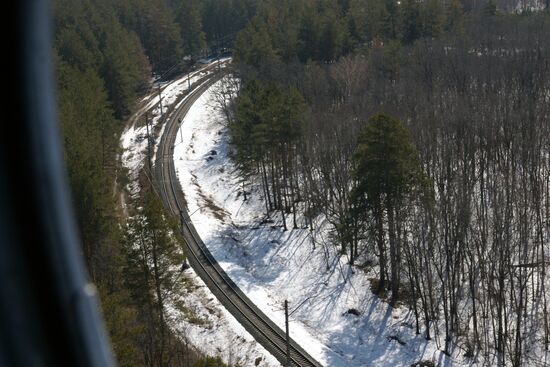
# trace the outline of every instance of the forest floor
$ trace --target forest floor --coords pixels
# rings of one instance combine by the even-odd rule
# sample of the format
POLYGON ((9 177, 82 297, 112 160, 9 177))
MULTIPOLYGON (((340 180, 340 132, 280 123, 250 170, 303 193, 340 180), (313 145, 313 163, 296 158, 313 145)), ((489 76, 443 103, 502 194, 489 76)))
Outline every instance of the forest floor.
MULTIPOLYGON (((191 268, 180 273, 175 280, 179 286, 168 298, 168 323, 184 342, 194 347, 203 354, 220 357, 229 365, 252 366, 279 366, 278 361, 258 343, 254 339, 221 304, 191 268)), ((125 187, 129 197, 123 200, 123 209, 127 212, 128 201, 140 195, 140 182, 143 178, 147 160, 147 129, 144 116, 147 111, 150 117, 152 133, 155 141, 154 152, 164 127, 162 123, 158 92, 155 87, 151 94, 143 98, 136 113, 130 118, 127 126, 121 137, 122 154, 121 159, 123 165, 128 171, 128 181, 125 187)), ((189 81, 192 85, 207 75, 208 71, 198 70, 188 76, 186 75, 171 82, 160 85, 164 112, 169 114, 176 109, 186 97, 189 81)))
POLYGON ((325 366, 408 366, 419 361, 431 361, 436 365, 457 366, 482 364, 462 356, 466 352, 456 345, 451 358, 441 352, 442 340, 428 340, 415 333, 414 314, 405 307, 393 308, 371 292, 371 281, 377 277, 376 268, 351 268, 331 241, 329 224, 318 218, 314 231, 308 229, 303 216, 297 215, 298 228, 293 230, 292 215, 287 216, 288 231, 283 231, 280 213, 271 213, 267 218, 260 185, 245 185, 246 200, 244 200, 242 179, 232 161, 228 131, 215 99, 217 83, 194 104, 181 125, 174 152, 176 170, 187 201, 191 218, 199 234, 221 266, 249 298, 279 326, 284 327, 283 301, 289 300, 291 316, 290 335, 311 355, 325 366))

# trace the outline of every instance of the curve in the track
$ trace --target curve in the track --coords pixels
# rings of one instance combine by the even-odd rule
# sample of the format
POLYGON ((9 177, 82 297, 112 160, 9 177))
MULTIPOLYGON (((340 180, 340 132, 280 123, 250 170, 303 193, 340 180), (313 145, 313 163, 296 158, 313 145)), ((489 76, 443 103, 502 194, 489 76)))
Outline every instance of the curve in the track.
MULTIPOLYGON (((243 326, 251 335, 283 364, 287 365, 285 333, 277 325, 255 306, 221 268, 198 235, 189 217, 185 200, 178 180, 176 176, 173 158, 173 150, 177 133, 179 126, 178 121, 184 117, 197 99, 210 87, 223 76, 222 71, 209 76, 190 92, 181 105, 166 122, 166 126, 158 148, 157 159, 154 168, 155 186, 165 206, 172 214, 180 217, 184 242, 184 246, 189 262, 195 271, 224 306, 243 326)), ((298 345, 295 341, 291 339, 290 346, 290 366, 321 367, 321 364, 314 359, 298 345)))

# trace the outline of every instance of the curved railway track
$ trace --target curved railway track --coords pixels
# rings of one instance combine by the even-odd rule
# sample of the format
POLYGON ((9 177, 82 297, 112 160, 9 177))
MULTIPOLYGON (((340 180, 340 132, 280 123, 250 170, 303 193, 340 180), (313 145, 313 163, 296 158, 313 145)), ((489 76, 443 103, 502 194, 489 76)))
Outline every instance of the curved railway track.
MULTIPOLYGON (((249 300, 246 296, 221 268, 200 238, 189 217, 184 196, 177 178, 173 159, 174 145, 179 125, 178 121, 184 117, 197 99, 211 86, 221 78, 222 74, 218 73, 210 76, 198 86, 193 89, 178 109, 167 119, 165 129, 160 142, 154 167, 154 177, 157 191, 169 212, 180 217, 186 255, 192 267, 227 310, 234 316, 253 337, 284 365, 287 365, 286 348, 286 337, 284 332, 249 300)), ((290 346, 291 366, 310 367, 322 367, 319 363, 306 353, 295 341, 291 339, 290 346)))

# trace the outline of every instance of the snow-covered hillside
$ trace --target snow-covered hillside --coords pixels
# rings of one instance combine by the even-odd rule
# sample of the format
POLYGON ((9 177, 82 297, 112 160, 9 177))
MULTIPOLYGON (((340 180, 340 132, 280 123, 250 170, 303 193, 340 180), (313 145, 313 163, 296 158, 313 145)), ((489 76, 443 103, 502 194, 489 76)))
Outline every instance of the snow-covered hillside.
MULTIPOLYGON (((168 313, 169 323, 184 342, 188 343, 203 353, 212 356, 219 356, 230 365, 270 367, 279 365, 278 361, 258 343, 253 338, 218 301, 192 269, 188 269, 180 274, 176 281, 179 286, 178 291, 169 296, 168 313)), ((161 122, 158 92, 157 91, 142 100, 144 106, 133 117, 121 137, 121 145, 123 149, 121 160, 124 167, 128 170, 130 180, 126 188, 132 197, 138 196, 140 191, 139 180, 140 172, 145 166, 147 154, 147 129, 142 120, 145 111, 149 111, 151 115, 151 130, 155 130, 162 134, 164 126, 158 126, 161 122)), ((166 112, 170 106, 177 108, 185 99, 189 84, 193 87, 202 77, 206 76, 208 72, 200 70, 162 86, 163 107, 166 112)), ((156 143, 161 140, 157 138, 156 143)))
POLYGON ((452 359, 440 352, 437 341, 427 341, 421 336, 415 335, 413 315, 405 308, 394 309, 370 292, 370 279, 376 275, 352 270, 338 255, 328 236, 329 224, 317 223, 317 230, 312 232, 306 228, 283 231, 278 213, 266 218, 265 205, 262 201, 261 188, 246 186, 247 200, 244 200, 242 181, 231 159, 228 130, 216 103, 216 90, 222 85, 218 82, 196 102, 181 125, 174 152, 177 173, 187 200, 192 220, 205 243, 226 272, 257 306, 279 325, 284 326, 283 301, 289 300, 292 314, 290 328, 292 337, 314 357, 326 366, 407 366, 420 361, 431 361, 435 364, 470 365, 470 361, 461 356, 465 353, 458 348, 452 359))

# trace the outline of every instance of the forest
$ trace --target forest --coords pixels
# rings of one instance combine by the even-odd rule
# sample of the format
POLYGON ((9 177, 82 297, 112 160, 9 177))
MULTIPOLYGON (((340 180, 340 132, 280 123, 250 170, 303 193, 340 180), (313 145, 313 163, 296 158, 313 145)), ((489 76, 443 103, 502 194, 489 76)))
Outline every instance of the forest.
POLYGON ((494 3, 476 4, 465 2, 414 1, 355 0, 306 2, 288 1, 265 4, 237 38, 234 55, 242 87, 228 119, 237 161, 246 180, 261 180, 267 215, 280 211, 285 230, 307 226, 314 230, 321 217, 331 222, 333 241, 352 268, 376 270, 378 277, 372 281, 372 290, 394 306, 404 305, 414 312, 417 332, 427 339, 443 335, 441 348, 450 355, 457 345, 463 345, 467 356, 485 355, 497 365, 531 365, 533 349, 548 350, 549 336, 547 277, 550 209, 550 143, 549 12, 505 12, 494 3))
POLYGON ((151 186, 133 203, 131 219, 122 212, 117 194, 127 179, 119 163, 119 136, 138 99, 149 91, 153 81, 184 73, 194 61, 220 48, 233 48, 233 74, 241 86, 237 98, 225 107, 235 157, 245 185, 260 181, 268 217, 276 213, 282 216, 285 231, 304 226, 314 230, 321 217, 330 223, 333 243, 356 271, 373 270, 379 275, 372 282, 372 291, 394 307, 407 307, 415 313, 416 331, 427 339, 442 337, 441 349, 451 355, 456 345, 465 346, 468 357, 482 354, 499 365, 531 365, 534 350, 549 350, 550 330, 546 289, 550 228, 550 28, 550 1, 518 3, 510 0, 423 0, 54 0, 53 5, 54 47, 60 118, 68 172, 83 246, 82 251, 92 280, 99 288, 103 312, 117 360, 120 366, 220 366, 221 360, 203 355, 184 344, 165 319, 164 291, 174 287, 171 274, 182 260, 175 223, 165 213, 151 186))
POLYGON ((129 114, 135 107, 138 98, 149 91, 153 80, 170 77, 186 70, 193 61, 212 52, 212 48, 223 45, 221 39, 244 27, 256 7, 252 1, 183 0, 177 1, 151 0, 55 0, 52 5, 55 66, 58 90, 58 111, 63 137, 65 157, 82 243, 82 251, 91 279, 98 286, 104 316, 117 361, 120 366, 220 366, 222 361, 215 357, 201 356, 197 350, 188 346, 180 335, 176 335, 165 320, 164 294, 173 287, 174 265, 181 265, 182 255, 172 218, 167 217, 158 198, 150 187, 144 188, 143 194, 132 203, 130 216, 123 212, 118 194, 127 179, 118 160, 120 153, 119 138, 129 114))

